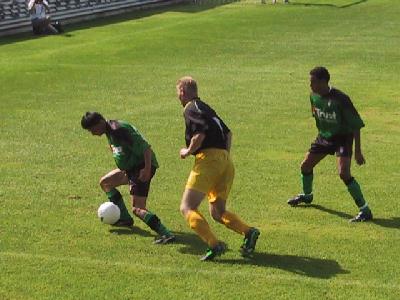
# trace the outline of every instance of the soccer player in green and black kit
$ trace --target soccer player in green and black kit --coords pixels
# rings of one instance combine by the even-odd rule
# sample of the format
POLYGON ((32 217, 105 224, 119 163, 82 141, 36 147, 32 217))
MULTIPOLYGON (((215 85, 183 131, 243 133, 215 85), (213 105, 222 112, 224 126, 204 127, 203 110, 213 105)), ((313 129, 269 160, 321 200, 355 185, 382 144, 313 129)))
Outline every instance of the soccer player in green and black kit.
POLYGON ((81 123, 82 127, 90 132, 94 135, 100 136, 106 134, 115 161, 118 168, 111 171, 100 179, 100 185, 110 201, 114 203, 120 208, 121 214, 120 220, 114 225, 121 226, 133 226, 133 220, 128 211, 124 203, 122 196, 116 187, 122 185, 129 184, 132 197, 132 201, 133 213, 144 222, 153 230, 159 234, 154 243, 165 244, 174 241, 175 237, 161 222, 157 216, 146 209, 146 202, 150 186, 150 182, 158 167, 158 163, 155 155, 150 146, 136 128, 124 121, 111 120, 107 120, 100 114, 96 112, 87 112, 82 118, 81 123))
POLYGON ((301 173, 303 192, 292 199, 288 200, 288 204, 292 206, 296 206, 300 203, 311 203, 313 199, 312 189, 313 175, 313 168, 328 154, 332 155, 336 152, 339 175, 345 184, 355 203, 359 209, 359 213, 349 221, 354 222, 358 222, 367 221, 372 219, 372 213, 362 194, 360 186, 350 172, 353 140, 355 145, 355 159, 358 165, 362 165, 366 163, 361 150, 361 144, 360 129, 365 126, 363 122, 348 96, 342 92, 329 86, 330 75, 327 69, 323 67, 316 67, 310 71, 310 85, 312 92, 310 97, 312 113, 316 121, 316 125, 318 129, 318 135, 316 139, 312 144, 304 160, 301 165, 301 173))

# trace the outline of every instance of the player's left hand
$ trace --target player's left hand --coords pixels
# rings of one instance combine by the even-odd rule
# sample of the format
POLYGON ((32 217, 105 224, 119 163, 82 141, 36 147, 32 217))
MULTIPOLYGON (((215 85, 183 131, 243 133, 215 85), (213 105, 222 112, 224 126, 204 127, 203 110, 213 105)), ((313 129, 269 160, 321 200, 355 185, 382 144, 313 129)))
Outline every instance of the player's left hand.
POLYGON ((180 151, 180 156, 183 160, 184 159, 188 156, 190 155, 190 153, 188 149, 186 148, 182 148, 180 151))
POLYGON ((140 170, 138 178, 141 182, 146 182, 150 180, 151 174, 151 169, 148 169, 144 168, 140 170))
POLYGON ((358 165, 362 165, 366 163, 365 159, 361 151, 360 152, 356 151, 355 154, 355 159, 358 165))

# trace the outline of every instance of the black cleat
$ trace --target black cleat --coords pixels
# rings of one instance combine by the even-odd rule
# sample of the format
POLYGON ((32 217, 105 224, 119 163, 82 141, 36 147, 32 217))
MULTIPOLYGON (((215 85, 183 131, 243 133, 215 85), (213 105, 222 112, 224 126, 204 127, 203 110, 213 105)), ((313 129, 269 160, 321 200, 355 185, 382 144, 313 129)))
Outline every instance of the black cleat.
POLYGON ((121 220, 121 219, 116 222, 117 223, 112 224, 112 226, 121 227, 127 227, 131 228, 132 227, 134 222, 133 219, 121 220))
POLYGON ((256 228, 251 228, 247 234, 246 234, 240 251, 243 257, 252 257, 252 256, 254 252, 258 237, 259 237, 260 233, 260 231, 256 228))
POLYGON ((369 210, 367 211, 360 211, 356 216, 349 220, 349 222, 363 222, 372 220, 373 218, 372 212, 369 210))
POLYGON ((227 249, 227 248, 226 244, 220 241, 216 246, 212 248, 208 248, 206 254, 202 257, 199 259, 202 261, 210 261, 214 259, 214 258, 223 254, 227 249))
POLYGON ((311 194, 300 194, 289 200, 286 202, 291 206, 293 207, 298 205, 301 203, 310 204, 313 200, 313 195, 311 194))

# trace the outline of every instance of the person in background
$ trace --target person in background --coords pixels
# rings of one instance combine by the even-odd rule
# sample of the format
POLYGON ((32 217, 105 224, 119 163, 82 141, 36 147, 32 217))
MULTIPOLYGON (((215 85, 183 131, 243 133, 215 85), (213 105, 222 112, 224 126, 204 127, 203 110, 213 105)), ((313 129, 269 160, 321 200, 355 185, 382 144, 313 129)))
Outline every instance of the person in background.
POLYGON ((46 13, 46 11, 49 12, 49 6, 47 0, 30 0, 28 4, 28 10, 30 14, 33 32, 35 34, 57 34, 61 32, 61 30, 57 30, 56 27, 51 24, 51 19, 46 13))

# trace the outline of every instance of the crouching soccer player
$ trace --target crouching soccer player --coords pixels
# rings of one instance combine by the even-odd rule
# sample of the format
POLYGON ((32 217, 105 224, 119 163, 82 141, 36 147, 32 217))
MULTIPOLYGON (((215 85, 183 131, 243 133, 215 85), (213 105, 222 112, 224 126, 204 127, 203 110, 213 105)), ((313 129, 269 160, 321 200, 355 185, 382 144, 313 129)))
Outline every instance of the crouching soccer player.
POLYGON ((361 144, 360 129, 365 126, 363 122, 348 96, 342 92, 329 86, 330 75, 327 69, 323 67, 316 67, 310 71, 310 85, 312 92, 310 97, 312 113, 315 119, 318 130, 318 135, 316 139, 312 144, 304 160, 301 165, 301 175, 303 190, 303 194, 300 194, 287 202, 290 206, 296 206, 300 203, 311 203, 313 199, 312 189, 313 175, 313 168, 328 154, 332 155, 336 152, 339 176, 345 184, 356 205, 359 209, 359 213, 349 221, 354 222, 359 222, 371 220, 373 216, 370 209, 363 196, 360 186, 350 172, 353 139, 355 144, 355 159, 358 165, 366 163, 361 150, 361 144))
POLYGON ((180 156, 183 160, 190 155, 195 155, 195 163, 188 179, 182 199, 180 208, 181 212, 189 224, 190 228, 194 230, 209 247, 206 254, 200 259, 204 261, 211 260, 225 252, 226 246, 223 242, 219 241, 211 230, 208 223, 197 209, 206 195, 208 196, 210 213, 213 219, 230 229, 244 236, 244 241, 241 247, 242 256, 251 256, 254 251, 259 234, 259 230, 248 226, 236 215, 226 209, 226 202, 234 179, 234 167, 229 153, 231 145, 232 133, 215 111, 198 97, 196 81, 189 77, 184 77, 177 81, 177 93, 184 110, 186 129, 185 139, 187 147, 180 150, 180 156))
POLYGON ((133 220, 126 207, 120 192, 115 188, 121 185, 129 184, 132 197, 132 201, 133 213, 159 235, 154 242, 158 244, 163 244, 171 242, 175 240, 175 236, 163 225, 158 217, 146 208, 146 202, 150 186, 150 182, 158 167, 158 163, 155 155, 150 146, 136 128, 124 121, 111 120, 107 120, 100 114, 96 112, 87 112, 82 118, 81 123, 82 127, 95 135, 101 136, 105 133, 113 155, 114 159, 118 168, 111 171, 100 179, 100 185, 102 189, 106 194, 109 200, 115 204, 120 208, 121 214, 120 220, 114 225, 121 226, 133 226, 133 220))

